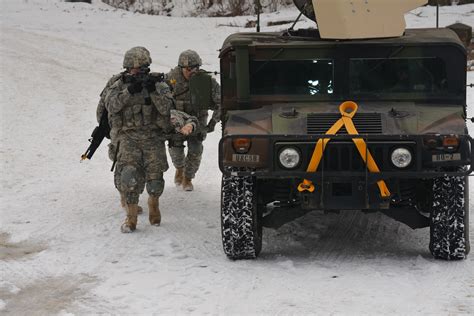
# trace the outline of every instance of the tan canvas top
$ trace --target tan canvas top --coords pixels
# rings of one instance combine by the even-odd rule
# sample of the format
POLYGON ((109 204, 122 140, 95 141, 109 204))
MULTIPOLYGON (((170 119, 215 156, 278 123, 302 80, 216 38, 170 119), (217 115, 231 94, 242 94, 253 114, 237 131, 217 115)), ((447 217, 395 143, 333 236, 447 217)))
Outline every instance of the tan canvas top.
POLYGON ((397 37, 402 35, 406 27, 404 14, 414 9, 427 3, 427 0, 321 0, 312 0, 313 5, 320 34, 322 39, 351 39, 376 38, 397 37))

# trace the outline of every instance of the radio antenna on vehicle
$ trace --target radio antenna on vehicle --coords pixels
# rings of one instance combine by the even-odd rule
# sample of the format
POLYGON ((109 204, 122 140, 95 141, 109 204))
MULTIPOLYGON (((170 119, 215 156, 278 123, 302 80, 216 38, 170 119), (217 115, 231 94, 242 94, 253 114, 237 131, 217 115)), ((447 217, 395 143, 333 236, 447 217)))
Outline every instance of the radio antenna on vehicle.
POLYGON ((293 31, 296 24, 298 22, 305 11, 307 7, 310 2, 310 0, 307 0, 303 6, 300 10, 300 13, 292 25, 288 30, 289 31, 293 31))
POLYGON ((257 15, 256 32, 260 32, 260 15, 262 6, 261 5, 260 0, 255 0, 255 10, 257 15))
POLYGON ((437 0, 436 9, 436 28, 439 28, 439 0, 437 0))

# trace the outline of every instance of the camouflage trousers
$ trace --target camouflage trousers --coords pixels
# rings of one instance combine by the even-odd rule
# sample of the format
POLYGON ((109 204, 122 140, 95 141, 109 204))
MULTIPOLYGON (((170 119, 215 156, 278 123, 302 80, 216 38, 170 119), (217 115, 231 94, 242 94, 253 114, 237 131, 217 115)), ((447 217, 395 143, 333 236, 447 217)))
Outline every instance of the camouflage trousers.
POLYGON ((164 183, 163 174, 168 168, 165 145, 164 140, 154 138, 145 140, 133 140, 123 136, 118 143, 119 149, 118 148, 117 162, 114 177, 115 186, 121 194, 125 195, 127 204, 138 204, 139 195, 144 191, 145 185, 149 195, 155 197, 160 197, 164 189, 164 183))
POLYGON ((203 145, 202 143, 206 136, 204 132, 200 133, 202 134, 190 136, 185 138, 183 137, 175 139, 169 141, 169 151, 173 164, 176 169, 180 168, 184 168, 184 176, 189 179, 193 179, 200 166, 203 150, 203 145), (187 153, 185 156, 185 149, 184 142, 187 142, 187 153))

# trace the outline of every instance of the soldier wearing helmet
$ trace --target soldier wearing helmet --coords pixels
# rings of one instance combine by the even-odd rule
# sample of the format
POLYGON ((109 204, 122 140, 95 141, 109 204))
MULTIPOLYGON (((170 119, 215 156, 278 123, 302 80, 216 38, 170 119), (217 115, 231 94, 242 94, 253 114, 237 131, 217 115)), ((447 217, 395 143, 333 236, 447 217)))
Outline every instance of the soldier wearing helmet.
POLYGON ((214 130, 216 123, 220 121, 220 87, 216 80, 208 75, 205 71, 200 69, 202 61, 199 55, 194 50, 186 50, 181 53, 178 60, 178 66, 171 70, 167 75, 167 80, 172 83, 176 109, 197 117, 199 124, 198 131, 191 136, 175 139, 169 142, 169 152, 176 170, 174 181, 177 186, 182 186, 185 191, 192 191, 193 187, 192 180, 199 168, 203 149, 203 142, 207 134, 214 130), (209 77, 210 82, 208 91, 200 91, 200 93, 209 95, 208 104, 197 104, 192 102, 192 96, 190 88, 190 79, 197 74, 204 75, 209 77), (208 123, 208 110, 213 110, 213 114, 208 123), (184 149, 184 142, 186 142, 188 147, 186 156, 184 149))
POLYGON ((145 187, 149 195, 148 203, 150 224, 158 226, 161 221, 161 215, 159 207, 159 198, 164 188, 163 174, 168 168, 164 143, 166 135, 173 131, 170 118, 170 110, 173 106, 173 100, 169 86, 164 82, 152 81, 148 75, 150 65, 152 61, 148 50, 143 47, 133 47, 125 53, 123 66, 126 70, 122 73, 111 78, 101 95, 101 100, 98 107, 98 117, 105 107, 108 113, 111 141, 109 152, 109 156, 117 161, 114 176, 114 183, 120 193, 122 204, 125 208, 127 216, 120 230, 125 233, 135 231, 137 224, 137 215, 139 211, 138 200, 145 187))

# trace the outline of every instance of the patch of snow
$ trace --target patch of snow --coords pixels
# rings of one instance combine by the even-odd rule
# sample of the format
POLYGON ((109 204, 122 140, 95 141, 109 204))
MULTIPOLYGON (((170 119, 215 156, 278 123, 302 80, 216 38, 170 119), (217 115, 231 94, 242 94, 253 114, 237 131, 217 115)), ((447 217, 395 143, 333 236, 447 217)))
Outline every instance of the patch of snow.
POLYGON ((7 291, 8 293, 13 294, 17 294, 22 290, 16 286, 12 283, 3 280, 1 281, 0 282, 0 288, 1 288, 7 291))

